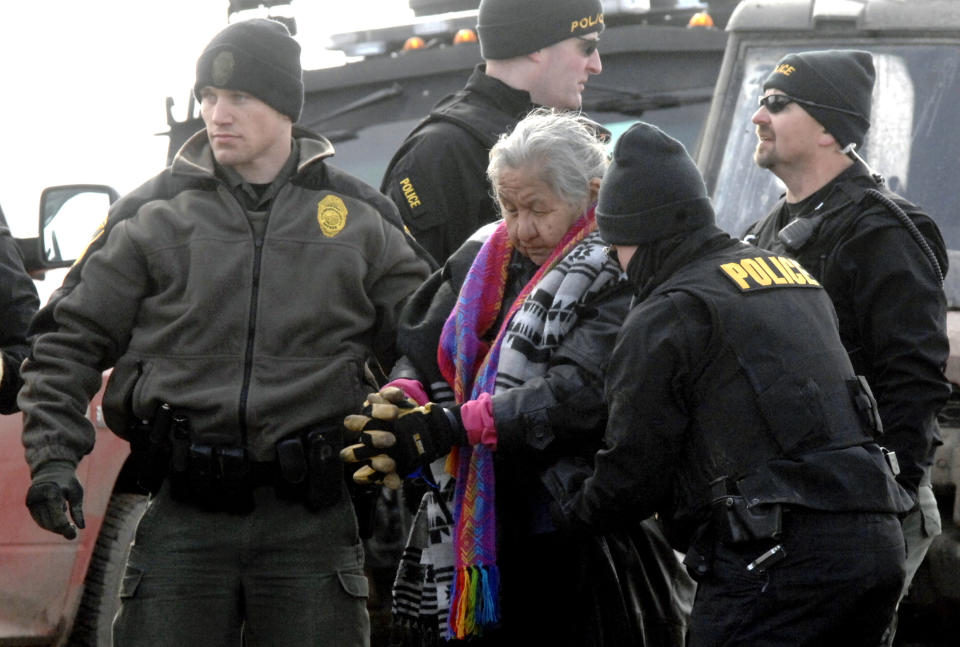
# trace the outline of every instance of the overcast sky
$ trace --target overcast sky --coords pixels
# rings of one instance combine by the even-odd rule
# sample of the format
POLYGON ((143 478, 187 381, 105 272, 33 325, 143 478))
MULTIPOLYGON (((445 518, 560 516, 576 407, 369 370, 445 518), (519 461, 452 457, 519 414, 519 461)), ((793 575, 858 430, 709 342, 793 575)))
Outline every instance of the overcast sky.
MULTIPOLYGON (((75 183, 108 183, 124 194, 161 170, 165 161, 167 138, 153 136, 166 130, 164 107, 167 95, 175 99, 174 116, 183 119, 193 81, 196 60, 208 40, 227 23, 228 0, 0 0, 0 204, 16 236, 35 236, 39 195, 44 186, 75 183)), ((411 16, 406 0, 356 0, 347 3, 328 0, 294 0, 289 6, 297 20, 305 68, 331 64, 330 55, 322 50, 329 34, 398 21, 411 16)))

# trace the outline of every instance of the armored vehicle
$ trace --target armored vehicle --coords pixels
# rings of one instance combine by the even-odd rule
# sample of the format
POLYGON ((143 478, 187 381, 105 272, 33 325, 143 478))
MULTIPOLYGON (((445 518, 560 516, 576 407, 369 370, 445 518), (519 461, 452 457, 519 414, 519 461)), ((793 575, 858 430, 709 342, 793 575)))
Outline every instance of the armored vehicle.
MULTIPOLYGON (((409 5, 419 17, 407 24, 333 35, 329 46, 345 53, 351 62, 335 67, 304 71, 306 100, 299 125, 330 138, 336 150, 332 163, 379 187, 384 169, 401 142, 439 99, 462 88, 476 64, 482 63, 475 33, 478 0, 410 0, 409 5)), ((600 48, 604 72, 590 80, 584 93, 583 111, 616 133, 641 117, 666 129, 692 149, 697 143, 713 91, 727 35, 719 28, 736 3, 729 0, 712 3, 654 0, 616 0, 603 2, 605 27, 600 48), (701 18, 692 22, 709 26, 688 27, 695 15, 701 18)), ((187 138, 202 127, 193 98, 188 96, 188 118, 179 121, 173 117, 174 99, 168 98, 168 162, 187 138)), ((240 14, 258 7, 279 11, 288 1, 232 0, 231 7, 240 14)))

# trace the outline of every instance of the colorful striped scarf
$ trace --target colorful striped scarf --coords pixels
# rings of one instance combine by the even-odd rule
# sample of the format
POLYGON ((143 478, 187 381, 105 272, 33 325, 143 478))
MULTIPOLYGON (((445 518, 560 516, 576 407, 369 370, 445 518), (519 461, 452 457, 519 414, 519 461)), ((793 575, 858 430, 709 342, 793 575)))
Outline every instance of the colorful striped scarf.
MULTIPOLYGON (((546 274, 588 235, 596 229, 595 210, 591 209, 575 222, 511 305, 492 343, 485 342, 484 338, 502 310, 509 263, 514 248, 508 237, 505 223, 501 221, 479 252, 467 275, 454 308, 445 323, 441 334, 437 358, 440 371, 453 388, 457 404, 476 398, 482 393, 494 394, 501 346, 509 324, 528 296, 546 274)), ((499 572, 496 559, 495 481, 492 453, 485 445, 460 448, 449 455, 447 470, 456 477, 453 508, 455 562, 448 620, 448 637, 462 639, 482 633, 499 622, 499 572)))

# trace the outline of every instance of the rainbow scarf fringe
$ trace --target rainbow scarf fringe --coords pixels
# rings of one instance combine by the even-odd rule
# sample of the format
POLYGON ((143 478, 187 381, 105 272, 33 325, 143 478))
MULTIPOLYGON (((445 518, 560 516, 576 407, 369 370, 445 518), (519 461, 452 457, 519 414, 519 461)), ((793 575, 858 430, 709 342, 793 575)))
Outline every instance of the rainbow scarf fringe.
MULTIPOLYGON (((596 227, 594 208, 578 219, 514 301, 492 343, 488 344, 483 339, 496 320, 501 309, 513 246, 508 237, 505 223, 501 221, 491 236, 482 246, 467 275, 454 308, 445 323, 440 338, 437 358, 440 371, 453 388, 457 404, 476 398, 482 393, 494 393, 500 348, 511 319, 543 277, 596 227)), ((462 639, 479 635, 500 622, 499 596, 500 581, 496 558, 495 481, 492 452, 487 446, 461 447, 448 456, 447 471, 456 477, 453 514, 455 562, 448 619, 448 638, 462 639)))

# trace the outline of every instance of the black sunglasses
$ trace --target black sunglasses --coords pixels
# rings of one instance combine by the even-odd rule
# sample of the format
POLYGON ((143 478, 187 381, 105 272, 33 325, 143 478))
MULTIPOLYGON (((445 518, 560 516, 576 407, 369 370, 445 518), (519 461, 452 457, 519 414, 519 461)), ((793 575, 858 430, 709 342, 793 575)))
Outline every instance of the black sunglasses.
POLYGON ((577 117, 578 122, 593 136, 599 141, 604 144, 609 143, 612 137, 612 132, 603 125, 580 114, 577 117))
POLYGON ((758 97, 758 104, 763 107, 766 107, 771 114, 775 114, 779 113, 792 103, 826 109, 862 118, 859 113, 845 109, 796 98, 785 94, 772 94, 758 97))
POLYGON ((591 56, 598 48, 599 43, 599 39, 593 39, 580 36, 573 36, 577 39, 587 43, 582 50, 585 57, 591 56))

